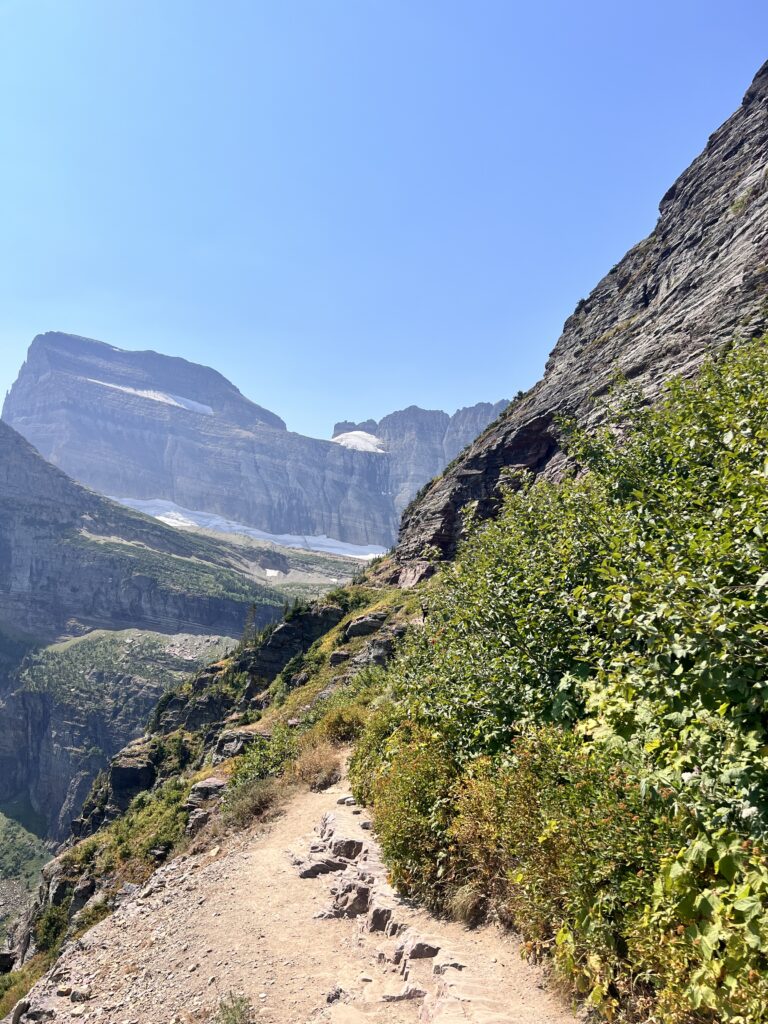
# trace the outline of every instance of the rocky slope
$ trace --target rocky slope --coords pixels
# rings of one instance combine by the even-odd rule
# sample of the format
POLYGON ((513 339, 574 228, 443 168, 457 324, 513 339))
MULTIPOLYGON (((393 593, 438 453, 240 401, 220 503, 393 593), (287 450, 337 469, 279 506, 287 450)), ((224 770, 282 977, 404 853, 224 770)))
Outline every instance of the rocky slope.
POLYGON ((334 443, 289 432, 280 418, 246 399, 234 386, 214 370, 152 352, 125 352, 97 341, 53 332, 36 337, 3 409, 3 419, 29 440, 43 455, 74 478, 106 495, 143 501, 168 500, 183 509, 208 513, 270 534, 333 538, 349 544, 389 547, 395 539, 400 512, 409 499, 495 416, 500 407, 481 404, 452 416, 412 408, 385 418, 379 425, 382 444, 361 445, 337 435, 334 443))
POLYGON ((185 674, 213 656, 222 637, 239 638, 252 604, 254 625, 262 626, 279 616, 284 597, 277 591, 253 580, 263 559, 277 557, 273 551, 236 549, 226 543, 179 532, 114 504, 80 486, 45 461, 19 434, 0 422, 0 803, 30 811, 49 836, 64 836, 96 772, 112 754, 141 731, 163 688, 178 677, 169 669, 170 649, 184 646, 190 657, 179 655, 177 669, 185 674), (146 631, 142 657, 125 657, 133 639, 115 632, 130 627, 146 631), (80 662, 71 641, 62 652, 29 653, 61 637, 80 638, 80 662), (104 630, 109 642, 96 644, 93 629, 104 630))
POLYGON ((83 488, 44 460, 27 441, 5 424, 0 422, 0 632, 21 632, 48 639, 93 628, 148 628, 163 632, 202 632, 239 637, 250 602, 258 603, 258 620, 263 624, 275 617, 283 600, 277 592, 250 580, 225 545, 180 532, 125 509, 83 488))
POLYGON ((166 635, 136 630, 100 631, 36 652, 25 660, 11 686, 0 693, 0 806, 12 806, 17 816, 32 818, 41 834, 58 841, 66 838, 96 775, 117 752, 143 732, 148 718, 166 689, 231 649, 235 642, 229 638, 182 634, 166 635))
POLYGON ((673 375, 690 374, 707 354, 734 338, 760 335, 768 325, 768 63, 759 70, 739 109, 711 136, 705 149, 661 199, 659 219, 652 233, 624 256, 571 314, 547 364, 543 379, 485 432, 444 476, 437 479, 403 517, 396 557, 400 581, 409 583, 430 572, 424 549, 435 548, 444 556, 451 556, 461 532, 461 511, 471 502, 477 502, 480 516, 492 514, 503 470, 518 467, 554 474, 562 471, 563 459, 558 442, 557 417, 567 413, 586 423, 600 414, 593 399, 604 395, 619 372, 652 398, 673 375))

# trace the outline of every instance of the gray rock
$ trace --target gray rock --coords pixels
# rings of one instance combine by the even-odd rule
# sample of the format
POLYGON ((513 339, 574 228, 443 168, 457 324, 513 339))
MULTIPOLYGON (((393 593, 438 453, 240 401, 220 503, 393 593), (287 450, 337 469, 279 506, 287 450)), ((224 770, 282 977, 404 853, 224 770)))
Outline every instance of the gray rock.
POLYGON ((339 649, 331 652, 329 659, 329 663, 332 667, 337 666, 349 660, 351 652, 343 649, 339 649))
POLYGON ((382 626, 386 618, 386 613, 381 612, 377 613, 373 613, 359 617, 353 620, 347 625, 344 633, 344 637, 347 641, 356 637, 365 637, 379 630, 382 626))
POLYGON ((339 857, 354 860, 362 853, 364 844, 361 840, 345 837, 334 837, 330 843, 330 850, 334 857, 339 857))
POLYGON ((764 175, 768 160, 768 62, 759 71, 738 109, 710 138, 704 150, 661 199, 659 219, 652 233, 627 253, 570 315, 547 363, 543 379, 501 415, 403 515, 393 577, 407 587, 435 571, 429 551, 451 557, 462 534, 462 511, 474 501, 480 519, 491 516, 499 505, 499 486, 505 471, 522 467, 557 479, 566 465, 560 444, 556 418, 567 413, 586 426, 601 416, 592 399, 604 395, 619 371, 653 400, 672 376, 693 374, 704 357, 737 336, 752 337, 768 330, 768 195, 764 175))
POLYGON ((340 441, 320 440, 289 432, 281 418, 245 398, 232 383, 210 368, 151 352, 123 351, 94 340, 52 331, 34 338, 18 378, 4 403, 3 418, 71 476, 100 492, 134 500, 167 499, 188 509, 207 511, 274 534, 326 535, 350 543, 392 545, 399 515, 407 501, 499 412, 501 407, 481 404, 452 416, 411 407, 369 424, 383 440, 383 452, 357 450, 340 441))
POLYGON ((88 904, 95 892, 96 888, 96 882, 91 876, 84 875, 78 881, 74 889, 68 911, 70 920, 88 904))
POLYGON ((210 776, 205 779, 200 781, 193 786, 190 791, 189 802, 196 805, 212 800, 220 800, 226 790, 227 784, 226 780, 215 776, 210 776))
POLYGON ((190 813, 185 832, 188 836, 196 835, 209 821, 211 817, 211 811, 197 808, 190 813))
POLYGON ((366 928, 370 932, 386 932, 389 925, 392 920, 393 908, 374 902, 369 906, 366 928))
POLYGON ((11 1024, 19 1024, 22 1018, 30 1008, 30 1002, 26 999, 21 999, 14 1007, 11 1016, 11 1024))
POLYGON ((308 862, 301 865, 298 872, 299 877, 303 879, 313 878, 326 874, 343 871, 348 867, 348 862, 327 856, 313 858, 308 862))

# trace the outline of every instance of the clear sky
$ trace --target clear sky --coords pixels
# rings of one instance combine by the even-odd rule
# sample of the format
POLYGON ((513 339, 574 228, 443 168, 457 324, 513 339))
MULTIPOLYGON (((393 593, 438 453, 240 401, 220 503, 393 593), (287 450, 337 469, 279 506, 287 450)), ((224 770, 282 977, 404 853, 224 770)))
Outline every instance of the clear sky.
POLYGON ((511 395, 537 380, 566 316, 604 273, 653 226, 660 196, 734 109, 768 51, 768 4, 763 0, 580 0, 150 0, 0 0, 0 395, 11 385, 33 335, 50 329, 83 334, 126 348, 150 348, 213 365, 256 401, 280 414, 292 429, 327 437, 335 420, 374 418, 412 403, 446 409, 511 395))

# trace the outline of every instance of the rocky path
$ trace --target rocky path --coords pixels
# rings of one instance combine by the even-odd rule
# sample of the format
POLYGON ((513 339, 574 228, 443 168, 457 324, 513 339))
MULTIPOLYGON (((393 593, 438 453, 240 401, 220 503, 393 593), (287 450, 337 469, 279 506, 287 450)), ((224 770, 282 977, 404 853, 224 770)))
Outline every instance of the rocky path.
POLYGON ((199 1024, 213 1020, 221 998, 230 992, 243 993, 253 1003, 255 1019, 270 1024, 409 1024, 413 1022, 503 1024, 573 1024, 574 1019, 545 988, 542 973, 521 961, 515 942, 491 928, 470 931, 405 905, 389 887, 365 813, 343 801, 346 792, 338 787, 322 793, 299 793, 270 825, 230 839, 204 853, 180 858, 160 869, 141 891, 65 951, 53 972, 35 987, 16 1015, 18 1021, 95 1022, 102 1024, 199 1024))

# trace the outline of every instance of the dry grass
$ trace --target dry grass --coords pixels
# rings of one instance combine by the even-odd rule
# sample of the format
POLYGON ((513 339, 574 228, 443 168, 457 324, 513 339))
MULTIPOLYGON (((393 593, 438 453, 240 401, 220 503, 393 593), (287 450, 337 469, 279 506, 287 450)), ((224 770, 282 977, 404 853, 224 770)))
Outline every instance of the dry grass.
POLYGON ((239 828, 245 828, 256 819, 264 820, 267 816, 275 812, 284 794, 285 788, 278 779, 271 777, 250 780, 241 784, 227 794, 222 807, 222 814, 225 824, 239 828))
POLYGON ((468 883, 455 890, 448 900, 448 910, 452 918, 461 922, 470 927, 475 927, 482 923, 487 913, 487 899, 480 886, 475 883, 468 883))
POLYGON ((306 745, 300 753, 291 770, 292 775, 297 781, 306 785, 313 791, 319 791, 327 788, 341 779, 341 758, 337 749, 327 740, 313 738, 312 742, 306 745))

